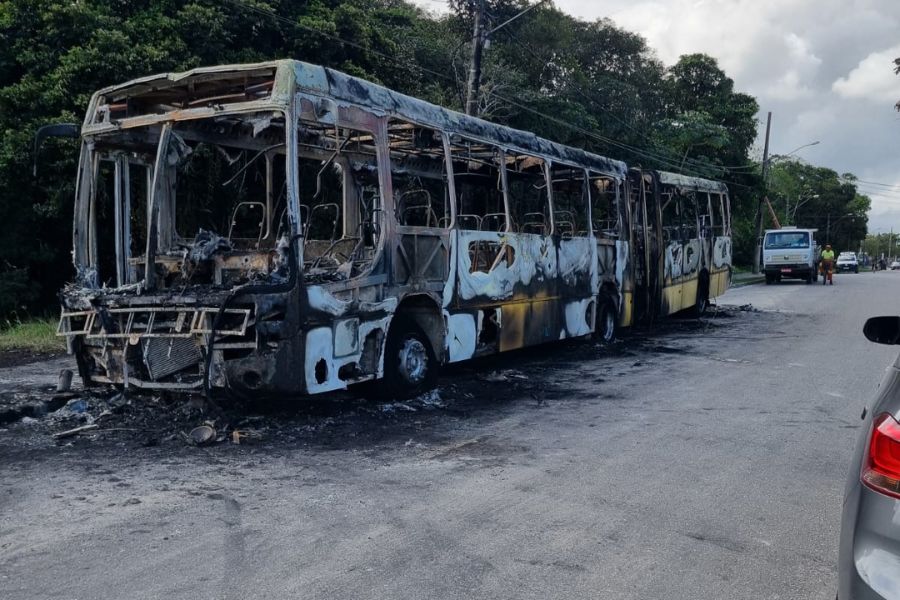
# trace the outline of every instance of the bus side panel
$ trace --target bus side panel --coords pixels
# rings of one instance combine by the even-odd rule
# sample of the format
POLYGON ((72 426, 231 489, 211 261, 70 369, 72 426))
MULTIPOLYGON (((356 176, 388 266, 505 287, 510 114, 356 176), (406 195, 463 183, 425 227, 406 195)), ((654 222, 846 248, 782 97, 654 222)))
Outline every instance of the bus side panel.
POLYGON ((391 318, 397 307, 397 299, 393 297, 378 301, 378 285, 361 289, 354 294, 349 290, 338 292, 321 285, 310 285, 305 288, 310 323, 309 328, 304 334, 304 362, 301 376, 305 379, 305 392, 312 394, 342 389, 351 383, 368 380, 382 375, 382 363, 383 347, 391 318))
POLYGON ((710 297, 717 297, 723 295, 728 289, 730 282, 730 271, 732 256, 731 247, 731 238, 727 236, 723 236, 715 238, 713 247, 710 271, 710 297))
MULTIPOLYGON (((593 331, 595 306, 594 301, 599 286, 598 267, 600 263, 597 244, 589 237, 574 237, 569 239, 562 239, 559 243, 559 290, 562 307, 563 325, 558 334, 558 339, 588 335, 593 331)), ((606 251, 605 262, 614 262, 614 249, 606 251)))
POLYGON ((542 343, 560 338, 561 323, 557 302, 551 299, 507 304, 502 307, 502 322, 499 351, 503 352, 542 343))
POLYGON ((509 350, 560 338, 561 325, 561 306, 558 295, 558 252, 549 236, 500 232, 460 230, 458 236, 456 276, 456 299, 452 304, 454 314, 468 312, 476 321, 476 355, 509 350))
MULTIPOLYGON (((588 298, 594 295, 595 291, 592 282, 592 260, 594 256, 592 249, 593 241, 586 237, 575 237, 560 240, 558 264, 559 272, 559 293, 565 300, 588 298)), ((614 255, 605 258, 608 263, 614 260, 614 255)))
POLYGON ((635 320, 634 301, 634 278, 631 257, 630 243, 622 241, 616 243, 616 250, 617 254, 616 265, 616 277, 617 287, 620 291, 620 301, 619 326, 628 327, 634 324, 635 320))
POLYGON ((664 256, 663 300, 661 313, 664 317, 681 311, 684 300, 683 285, 684 247, 680 241, 673 240, 666 245, 664 256))

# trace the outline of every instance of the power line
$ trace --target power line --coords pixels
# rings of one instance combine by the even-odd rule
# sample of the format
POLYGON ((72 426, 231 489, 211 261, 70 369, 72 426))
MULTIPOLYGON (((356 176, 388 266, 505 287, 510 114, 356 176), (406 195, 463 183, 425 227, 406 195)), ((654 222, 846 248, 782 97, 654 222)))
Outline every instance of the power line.
MULTIPOLYGON (((680 172, 686 171, 683 167, 669 160, 663 160, 655 156, 652 152, 632 146, 587 130, 558 118, 541 112, 521 103, 505 97, 493 91, 489 91, 488 94, 506 103, 584 135, 602 142, 669 165, 680 172)), ((302 30, 317 34, 326 38, 369 53, 394 63, 396 65, 406 67, 411 65, 403 64, 395 57, 340 37, 300 23, 285 17, 273 11, 250 5, 241 0, 225 0, 231 4, 240 8, 289 24, 302 30)), ((414 63, 420 71, 451 82, 456 82, 446 74, 435 71, 414 63)), ((720 179, 723 183, 740 187, 750 188, 751 186, 720 179)), ((712 168, 717 165, 707 165, 712 168)), ((695 176, 699 175, 694 171, 695 176)))
POLYGON ((900 191, 900 184, 889 184, 881 183, 859 179, 848 179, 847 181, 851 183, 860 183, 869 185, 882 187, 891 188, 895 190, 900 191))

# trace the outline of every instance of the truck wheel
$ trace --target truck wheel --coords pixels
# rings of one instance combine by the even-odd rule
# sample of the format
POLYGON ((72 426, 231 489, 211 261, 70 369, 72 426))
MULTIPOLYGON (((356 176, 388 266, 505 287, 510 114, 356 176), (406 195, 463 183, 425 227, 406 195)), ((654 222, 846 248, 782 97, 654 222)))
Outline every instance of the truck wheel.
POLYGON ((774 277, 767 273, 765 275, 765 281, 766 285, 771 285, 774 281, 774 277))
POLYGON ((428 338, 418 326, 400 316, 392 323, 385 346, 383 390, 388 397, 402 400, 411 398, 423 393, 434 387, 437 381, 438 363, 428 338))

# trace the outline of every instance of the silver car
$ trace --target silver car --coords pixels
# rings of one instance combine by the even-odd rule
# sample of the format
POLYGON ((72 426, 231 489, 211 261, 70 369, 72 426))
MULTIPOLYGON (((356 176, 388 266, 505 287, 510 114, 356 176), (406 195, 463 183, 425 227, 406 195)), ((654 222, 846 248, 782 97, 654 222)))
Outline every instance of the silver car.
MULTIPOLYGON (((897 360, 889 369, 870 408, 865 412, 863 429, 856 448, 844 499, 839 555, 839 575, 838 600, 900 600, 900 356, 897 360)), ((875 317, 867 321, 863 332, 870 341, 886 344, 900 344, 900 317, 875 317)))

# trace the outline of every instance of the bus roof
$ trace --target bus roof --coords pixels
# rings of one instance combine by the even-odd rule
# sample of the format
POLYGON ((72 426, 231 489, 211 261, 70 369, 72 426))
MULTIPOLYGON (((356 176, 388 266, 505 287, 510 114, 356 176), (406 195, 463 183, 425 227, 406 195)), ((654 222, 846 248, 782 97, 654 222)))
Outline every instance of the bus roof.
POLYGON ((213 84, 218 80, 269 76, 274 79, 271 96, 258 102, 262 105, 288 105, 295 90, 328 97, 369 108, 377 113, 393 116, 444 131, 496 144, 501 147, 539 155, 565 163, 585 167, 623 179, 627 171, 626 163, 540 138, 532 133, 501 125, 453 111, 332 69, 295 60, 287 59, 262 63, 226 65, 198 68, 183 72, 152 75, 103 89, 95 94, 86 125, 90 123, 99 98, 107 98, 109 102, 117 102, 146 95, 158 95, 177 88, 191 89, 198 84, 213 84))
POLYGON ((727 186, 721 182, 695 177, 663 171, 658 171, 659 180, 662 184, 675 186, 683 190, 723 193, 727 192, 727 186))

